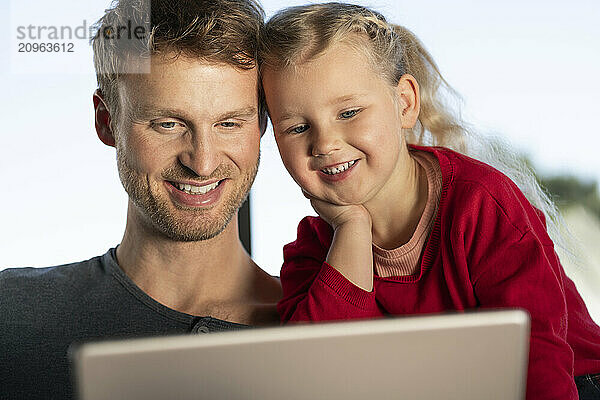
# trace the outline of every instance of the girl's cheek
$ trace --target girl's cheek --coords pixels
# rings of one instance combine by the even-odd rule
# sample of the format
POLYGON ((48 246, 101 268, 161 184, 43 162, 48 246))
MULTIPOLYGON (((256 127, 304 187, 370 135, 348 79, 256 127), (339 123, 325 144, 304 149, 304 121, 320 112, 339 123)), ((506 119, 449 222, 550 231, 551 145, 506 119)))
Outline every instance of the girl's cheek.
POLYGON ((291 152, 289 148, 286 148, 280 147, 280 153, 282 161, 287 170, 292 174, 296 174, 297 172, 297 166, 295 160, 293 156, 293 152, 291 152))

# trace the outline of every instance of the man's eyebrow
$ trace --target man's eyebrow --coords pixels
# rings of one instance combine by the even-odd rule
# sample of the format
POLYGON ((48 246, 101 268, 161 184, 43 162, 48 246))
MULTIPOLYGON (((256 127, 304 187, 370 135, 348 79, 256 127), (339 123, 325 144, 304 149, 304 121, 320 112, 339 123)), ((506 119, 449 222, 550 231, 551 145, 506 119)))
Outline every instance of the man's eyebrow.
POLYGON ((257 116, 257 108, 253 106, 249 106, 235 110, 229 111, 222 114, 217 117, 216 120, 222 120, 234 118, 244 119, 245 118, 251 118, 257 116))
POLYGON ((187 119, 181 111, 176 109, 162 108, 159 109, 151 107, 142 107, 144 106, 138 108, 131 111, 131 118, 139 120, 148 120, 158 118, 169 117, 173 117, 184 120, 187 119))
MULTIPOLYGON (((190 116, 177 109, 161 108, 159 109, 151 107, 139 107, 138 109, 131 112, 132 119, 147 120, 156 118, 173 117, 183 120, 188 120, 190 116)), ((257 108, 253 106, 248 107, 244 107, 236 110, 228 111, 217 116, 215 120, 221 120, 233 118, 249 118, 257 116, 257 108)))

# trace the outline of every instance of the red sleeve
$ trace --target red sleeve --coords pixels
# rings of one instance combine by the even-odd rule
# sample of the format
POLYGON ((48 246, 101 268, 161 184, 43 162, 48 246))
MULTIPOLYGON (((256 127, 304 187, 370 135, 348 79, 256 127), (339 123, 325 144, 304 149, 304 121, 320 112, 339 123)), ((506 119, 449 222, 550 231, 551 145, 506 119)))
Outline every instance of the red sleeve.
POLYGON ((281 273, 281 280, 283 291, 283 296, 277 307, 282 323, 306 321, 321 321, 347 319, 355 319, 379 317, 383 315, 375 302, 375 291, 367 292, 353 284, 334 268, 328 265, 325 261, 332 238, 332 230, 322 219, 313 217, 306 217, 300 222, 298 229, 297 240, 284 247, 284 261, 281 273))
POLYGON ((469 248, 469 268, 475 294, 482 308, 523 308, 529 312, 531 319, 531 330, 527 390, 527 400, 577 400, 578 396, 573 376, 574 354, 567 341, 568 319, 564 282, 564 272, 543 224, 535 214, 529 204, 521 203, 521 210, 494 201, 490 204, 483 200, 484 205, 477 213, 478 217, 469 248), (526 211, 520 218, 518 212, 522 210, 526 211), (520 223, 527 218, 529 222, 525 224, 520 223))

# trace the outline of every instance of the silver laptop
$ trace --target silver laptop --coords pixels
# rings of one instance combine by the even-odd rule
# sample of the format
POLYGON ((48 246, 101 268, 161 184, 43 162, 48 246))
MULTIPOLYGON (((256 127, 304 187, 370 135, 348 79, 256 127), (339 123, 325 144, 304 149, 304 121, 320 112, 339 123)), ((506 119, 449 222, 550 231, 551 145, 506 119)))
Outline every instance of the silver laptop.
POLYGON ((303 399, 353 400, 376 399, 475 399, 524 399, 529 341, 529 317, 525 311, 511 310, 394 318, 370 321, 357 321, 256 329, 197 336, 177 336, 84 344, 73 351, 77 389, 81 400, 152 399, 241 399, 274 400, 303 399))

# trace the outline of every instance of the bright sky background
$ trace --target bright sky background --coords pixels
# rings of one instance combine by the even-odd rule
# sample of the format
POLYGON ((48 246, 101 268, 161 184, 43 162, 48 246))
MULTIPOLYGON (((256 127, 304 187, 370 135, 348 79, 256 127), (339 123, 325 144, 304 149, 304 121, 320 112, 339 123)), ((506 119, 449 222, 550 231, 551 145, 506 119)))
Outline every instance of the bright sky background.
MULTIPOLYGON (((0 82, 3 92, 0 101, 2 124, 0 155, 0 178, 3 183, 0 199, 0 269, 11 266, 47 266, 86 259, 102 253, 119 243, 125 225, 126 197, 118 179, 114 150, 101 144, 93 130, 92 93, 96 87, 89 45, 83 40, 74 40, 75 54, 17 54, 16 27, 23 25, 68 25, 75 27, 97 20, 109 3, 103 0, 74 1, 70 0, 4 0, 0 5, 0 82)), ((507 0, 500 2, 467 0, 443 1, 371 0, 357 3, 373 7, 395 22, 407 26, 419 36, 434 56, 447 80, 464 96, 466 117, 487 132, 495 132, 509 139, 516 148, 529 154, 542 173, 549 174, 571 173, 596 181, 600 179, 600 162, 597 118, 600 101, 600 3, 596 0, 575 0, 568 3, 555 0, 507 0)), ((262 164, 253 192, 253 257, 270 273, 279 274, 282 245, 294 239, 297 222, 305 215, 313 212, 281 165, 271 132, 267 132, 262 142, 262 164)), ((262 1, 268 15, 281 7, 305 3, 305 1, 262 1)))

